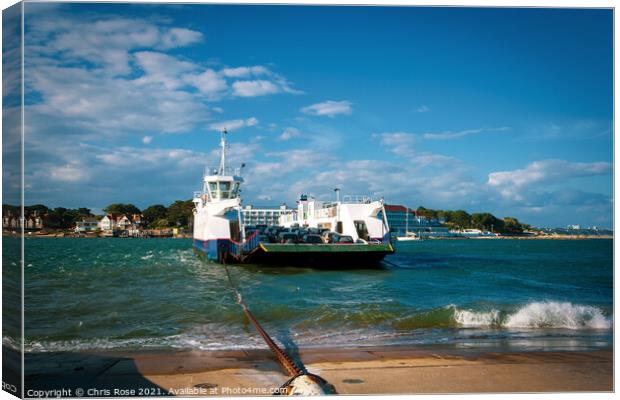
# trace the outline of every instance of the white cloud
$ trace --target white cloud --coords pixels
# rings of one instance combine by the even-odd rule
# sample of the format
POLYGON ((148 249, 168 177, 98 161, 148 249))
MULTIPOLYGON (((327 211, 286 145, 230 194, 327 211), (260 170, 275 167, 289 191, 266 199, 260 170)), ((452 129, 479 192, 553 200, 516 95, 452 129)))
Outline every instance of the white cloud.
POLYGON ((153 138, 152 136, 145 136, 142 138, 142 142, 145 144, 150 144, 153 138))
POLYGON ((302 108, 301 112, 311 115, 333 117, 339 114, 350 115, 352 112, 351 102, 347 101, 332 101, 331 100, 320 103, 313 104, 302 108))
POLYGON ((166 49, 180 47, 202 40, 202 33, 182 28, 164 28, 143 20, 118 17, 112 17, 92 21, 87 18, 82 20, 54 17, 41 14, 32 17, 28 28, 34 41, 31 48, 47 55, 61 54, 66 61, 86 61, 105 68, 101 71, 114 75, 122 75, 131 73, 129 51, 150 47, 166 49))
POLYGON ((128 146, 121 146, 97 155, 96 159, 105 164, 117 168, 123 168, 130 167, 138 169, 147 169, 154 166, 175 165, 181 167, 189 167, 193 165, 200 165, 206 160, 206 156, 202 153, 184 149, 163 149, 139 148, 128 146))
POLYGON ((251 117, 244 120, 243 119, 239 119, 224 121, 216 122, 209 125, 209 129, 220 132, 225 129, 230 132, 244 127, 249 127, 254 126, 258 124, 258 119, 254 117, 251 117))
MULTIPOLYGON (((145 131, 158 131, 164 133, 184 132, 199 123, 204 123, 209 115, 206 105, 197 100, 194 94, 183 90, 173 88, 174 84, 167 86, 158 82, 133 81, 120 78, 111 78, 86 69, 48 66, 27 69, 27 86, 41 95, 42 103, 27 106, 28 117, 33 123, 44 118, 51 120, 58 124, 70 123, 70 128, 63 128, 68 130, 80 129, 84 136, 110 137, 133 132, 141 134, 145 131)), ((34 134, 50 129, 48 123, 32 129, 34 134)))
POLYGON ((226 77, 233 78, 242 78, 253 75, 269 75, 270 71, 266 68, 262 66, 252 66, 250 67, 245 67, 225 68, 221 70, 222 75, 226 77))
POLYGON ((410 156, 415 153, 413 145, 417 140, 417 135, 406 132, 399 131, 397 132, 386 132, 375 134, 372 136, 379 138, 382 145, 387 147, 391 152, 399 156, 410 156))
POLYGON ((180 78, 179 80, 180 75, 197 69, 197 65, 193 63, 179 60, 172 56, 163 53, 150 51, 141 51, 133 54, 136 64, 144 71, 144 75, 136 79, 134 82, 140 84, 161 84, 170 89, 175 89, 184 84, 180 78))
POLYGON ((183 76, 183 80, 195 87, 202 93, 214 99, 218 98, 223 92, 227 90, 228 86, 225 80, 217 73, 214 70, 208 69, 201 73, 196 75, 187 75, 183 76))
MULTIPOLYGON (((29 39, 26 50, 26 89, 28 95, 35 94, 38 101, 26 108, 32 140, 45 131, 49 136, 53 124, 57 132, 75 131, 82 139, 102 139, 116 138, 129 134, 137 134, 142 138, 144 130, 165 133, 187 132, 206 123, 211 117, 207 104, 233 95, 233 89, 227 80, 229 76, 264 76, 266 84, 260 84, 256 88, 238 83, 238 90, 245 95, 261 95, 277 91, 288 92, 288 84, 284 78, 259 65, 217 70, 203 67, 201 61, 168 54, 163 50, 196 43, 202 39, 202 33, 184 28, 163 26, 152 21, 111 16, 96 18, 90 15, 75 19, 60 17, 56 14, 35 13, 28 21, 29 39)), ((213 107, 214 112, 222 113, 221 107, 213 107)))
POLYGON ((398 132, 385 132, 373 135, 376 137, 379 137, 382 145, 390 146, 409 145, 413 144, 416 139, 416 135, 409 133, 400 131, 398 132))
POLYGON ((424 105, 422 105, 416 109, 416 112, 421 113, 425 113, 431 111, 431 110, 428 106, 424 105))
POLYGON ((380 139, 380 143, 395 155, 406 158, 408 163, 420 168, 433 166, 434 168, 450 166, 455 167, 461 165, 461 162, 456 158, 444 155, 427 152, 418 152, 413 145, 420 141, 420 136, 415 134, 399 131, 401 132, 386 132, 372 135, 380 139))
POLYGON ((271 152, 266 154, 269 156, 281 158, 283 161, 283 165, 289 169, 316 166, 321 163, 324 163, 333 157, 331 155, 316 151, 312 149, 292 149, 282 152, 271 152))
POLYGON ((471 135, 486 132, 504 132, 510 129, 507 127, 500 127, 498 128, 484 128, 464 130, 455 132, 450 131, 438 133, 426 133, 422 134, 422 138, 429 140, 450 140, 460 138, 471 135))
POLYGON ((183 28, 172 28, 162 34, 160 48, 167 49, 179 47, 183 47, 191 44, 198 43, 202 41, 203 37, 202 33, 183 28))
POLYGON ((278 138, 282 141, 286 141, 291 139, 292 138, 300 136, 301 132, 297 128, 291 127, 286 127, 282 133, 278 138))
POLYGON ((134 81, 140 84, 162 83, 166 88, 175 89, 185 85, 189 85, 196 88, 210 99, 215 100, 220 98, 227 90, 228 86, 226 81, 221 74, 211 69, 202 70, 194 63, 180 60, 172 56, 162 53, 150 51, 142 51, 134 54, 136 64, 146 73, 134 81))
POLYGON ((527 191, 540 185, 544 185, 548 186, 553 184, 562 183, 574 178, 608 174, 612 172, 612 164, 605 162, 581 163, 560 160, 544 160, 532 162, 524 168, 510 171, 505 171, 493 172, 488 175, 487 185, 492 188, 498 191, 503 198, 511 200, 520 201, 527 198, 527 191))
POLYGON ((559 122, 549 122, 535 125, 518 138, 522 141, 529 142, 560 140, 558 141, 575 141, 606 140, 613 138, 613 128, 610 120, 570 119, 559 122))
POLYGON ((281 88, 277 85, 270 81, 264 80, 255 80, 251 81, 237 81, 232 84, 233 91, 233 95, 243 97, 251 97, 260 96, 277 93, 281 91, 281 88))
POLYGON ((67 182, 72 183, 82 182, 89 179, 90 175, 86 169, 76 163, 72 163, 61 166, 51 167, 49 171, 50 177, 53 181, 67 182))

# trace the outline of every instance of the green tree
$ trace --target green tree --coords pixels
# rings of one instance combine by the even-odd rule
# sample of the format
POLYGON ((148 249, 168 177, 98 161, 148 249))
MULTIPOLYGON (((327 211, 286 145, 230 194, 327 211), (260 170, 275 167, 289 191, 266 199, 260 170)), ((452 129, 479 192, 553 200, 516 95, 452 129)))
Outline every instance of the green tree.
POLYGON ((497 218, 493 215, 489 213, 475 213, 471 215, 471 227, 483 230, 493 231, 497 231, 502 232, 504 225, 504 221, 497 218))
POLYGON ((510 217, 505 217, 504 220, 504 233, 511 234, 519 234, 523 232, 523 227, 516 218, 510 217))
POLYGON ((184 201, 180 200, 177 200, 168 207, 167 218, 170 223, 174 226, 188 226, 192 216, 192 211, 194 207, 192 200, 188 200, 184 201))
POLYGON ((424 207, 420 206, 416 211, 416 215, 422 216, 428 219, 437 219, 438 217, 438 211, 436 210, 428 209, 424 207))
POLYGON ((49 208, 47 206, 40 204, 34 204, 36 205, 25 206, 24 209, 26 215, 34 215, 35 213, 42 216, 43 215, 47 214, 49 212, 49 208))
POLYGON ((440 220, 447 221, 449 217, 449 211, 442 210, 438 210, 437 213, 437 218, 440 220))
POLYGON ((75 210, 77 215, 81 218, 90 217, 94 216, 94 214, 92 214, 91 209, 82 207, 75 210))
POLYGON ((163 218, 153 222, 153 227, 159 229, 166 228, 170 227, 170 223, 168 219, 164 218, 163 218))
POLYGON ((455 226, 463 229, 471 226, 471 217, 466 211, 462 210, 458 210, 449 212, 449 217, 448 222, 452 223, 455 226))
POLYGON ((44 226, 55 229, 66 229, 70 228, 75 225, 76 220, 78 219, 78 215, 76 210, 73 210, 62 207, 58 207, 49 211, 46 217, 44 217, 44 226))
POLYGON ((103 211, 109 214, 114 214, 119 215, 124 214, 128 215, 135 214, 139 214, 142 212, 135 205, 131 204, 118 203, 114 203, 107 206, 103 211))
POLYGON ((142 212, 145 223, 150 226, 159 220, 167 218, 167 210, 165 206, 158 204, 156 205, 152 205, 148 207, 142 212))
POLYGON ((2 207, 2 211, 3 215, 7 215, 9 214, 15 217, 19 215, 21 211, 20 207, 12 205, 7 204, 3 204, 2 207))

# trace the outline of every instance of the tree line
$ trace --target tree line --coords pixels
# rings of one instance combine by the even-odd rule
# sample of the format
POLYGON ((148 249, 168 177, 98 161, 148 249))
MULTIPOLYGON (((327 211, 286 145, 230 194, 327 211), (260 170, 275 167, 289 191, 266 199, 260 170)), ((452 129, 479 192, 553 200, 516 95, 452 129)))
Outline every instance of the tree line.
POLYGON ((496 218, 493 214, 485 212, 483 213, 474 213, 470 214, 463 210, 436 210, 430 209, 420 206, 416 211, 417 215, 425 217, 429 219, 434 219, 442 221, 446 225, 456 229, 479 229, 504 234, 519 234, 526 230, 530 229, 530 225, 519 222, 517 218, 511 217, 505 217, 502 219, 496 218))
MULTIPOLYGON (((114 203, 107 206, 103 210, 106 214, 123 215, 130 217, 135 214, 141 214, 143 223, 146 227, 153 228, 186 227, 190 225, 193 207, 192 200, 177 200, 167 207, 163 205, 159 204, 152 205, 142 210, 132 204, 114 203)), ((71 209, 62 207, 50 208, 41 204, 37 204, 24 207, 25 218, 39 216, 42 218, 44 227, 51 229, 69 229, 75 226, 76 222, 80 221, 84 218, 95 217, 89 208, 81 208, 71 209)), ((3 204, 3 215, 16 217, 19 216, 20 210, 18 206, 3 204)))
POLYGON ((193 206, 192 200, 178 200, 166 207, 161 204, 151 205, 140 211, 135 205, 131 204, 115 203, 110 205, 103 209, 106 213, 118 215, 123 214, 130 216, 134 214, 142 214, 142 220, 147 227, 156 228, 181 227, 188 227, 191 221, 193 206))

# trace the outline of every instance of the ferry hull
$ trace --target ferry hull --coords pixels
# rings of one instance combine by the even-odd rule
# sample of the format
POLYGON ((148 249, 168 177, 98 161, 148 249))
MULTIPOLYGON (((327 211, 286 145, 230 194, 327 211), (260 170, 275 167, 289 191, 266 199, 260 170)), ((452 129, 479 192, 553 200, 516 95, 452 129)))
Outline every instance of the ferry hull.
POLYGON ((375 267, 379 265, 386 255, 392 254, 395 250, 390 243, 369 245, 365 244, 272 244, 262 243, 249 253, 237 255, 230 251, 232 241, 219 239, 206 241, 194 240, 194 249, 205 255, 207 259, 217 262, 282 266, 294 266, 333 269, 362 268, 375 267))

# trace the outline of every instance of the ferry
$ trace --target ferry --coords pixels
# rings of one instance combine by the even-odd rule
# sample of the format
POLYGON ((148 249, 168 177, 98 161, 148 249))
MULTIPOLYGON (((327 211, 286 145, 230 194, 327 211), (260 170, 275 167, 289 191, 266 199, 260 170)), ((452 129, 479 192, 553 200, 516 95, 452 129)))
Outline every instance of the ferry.
POLYGON ((193 194, 193 248, 210 260, 221 263, 244 263, 270 265, 305 266, 333 268, 377 266, 385 256, 394 252, 390 237, 383 199, 373 200, 367 196, 344 196, 342 200, 338 197, 335 202, 320 202, 306 195, 300 195, 296 208, 280 216, 279 226, 250 230, 243 224, 240 190, 243 183, 242 173, 245 163, 239 168, 226 167, 227 134, 224 130, 220 140, 220 164, 215 167, 206 167, 203 175, 202 190, 193 194), (276 235, 277 240, 265 235, 266 231, 276 235), (301 233, 306 233, 306 240, 301 240, 301 233))

